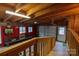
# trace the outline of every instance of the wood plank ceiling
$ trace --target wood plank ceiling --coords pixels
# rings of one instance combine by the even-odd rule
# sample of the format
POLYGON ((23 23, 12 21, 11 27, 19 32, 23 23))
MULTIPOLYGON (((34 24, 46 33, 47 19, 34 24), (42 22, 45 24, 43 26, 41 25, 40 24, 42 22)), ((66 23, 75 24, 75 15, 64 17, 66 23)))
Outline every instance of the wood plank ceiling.
POLYGON ((52 4, 47 3, 49 4, 43 3, 34 3, 36 4, 32 3, 34 4, 30 3, 24 3, 26 4, 20 3, 19 4, 17 3, 18 4, 12 3, 13 4, 9 3, 11 4, 7 3, 5 4, 0 4, 0 21, 6 22, 9 21, 14 23, 18 22, 16 23, 22 23, 20 22, 27 23, 34 24, 34 22, 38 22, 40 24, 48 24, 56 22, 57 23, 56 21, 61 20, 61 19, 66 20, 64 18, 70 15, 77 14, 79 13, 79 4, 75 3, 76 4, 69 4, 65 3, 61 4, 51 3, 52 4), (28 20, 21 17, 13 16, 5 14, 6 9, 7 10, 10 10, 18 13, 22 13, 23 14, 31 17, 32 18, 28 20))

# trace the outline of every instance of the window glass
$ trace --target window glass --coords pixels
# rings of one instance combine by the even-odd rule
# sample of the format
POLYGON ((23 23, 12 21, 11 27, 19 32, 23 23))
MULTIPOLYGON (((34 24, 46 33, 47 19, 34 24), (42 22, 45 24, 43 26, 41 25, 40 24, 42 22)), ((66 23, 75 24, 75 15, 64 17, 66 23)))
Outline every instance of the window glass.
POLYGON ((59 35, 64 35, 65 33, 65 28, 64 27, 60 27, 59 30, 59 35))
POLYGON ((26 28, 24 27, 19 27, 20 34, 21 33, 25 33, 26 32, 26 28))
POLYGON ((28 27, 28 32, 32 32, 32 27, 28 27))

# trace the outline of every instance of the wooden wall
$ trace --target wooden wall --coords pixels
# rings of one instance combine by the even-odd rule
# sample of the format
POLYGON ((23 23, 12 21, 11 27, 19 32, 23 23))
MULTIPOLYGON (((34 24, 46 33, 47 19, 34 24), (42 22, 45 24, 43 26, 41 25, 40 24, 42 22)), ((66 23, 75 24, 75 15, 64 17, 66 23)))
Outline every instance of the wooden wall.
POLYGON ((70 28, 77 32, 78 34, 79 32, 79 15, 71 15, 73 16, 69 16, 68 19, 68 28, 70 28))
POLYGON ((74 56, 79 56, 79 47, 78 49, 79 45, 79 15, 78 14, 76 15, 69 16, 67 20, 68 20, 68 24, 67 37, 68 45, 69 49, 69 53, 71 56, 76 55, 74 56))

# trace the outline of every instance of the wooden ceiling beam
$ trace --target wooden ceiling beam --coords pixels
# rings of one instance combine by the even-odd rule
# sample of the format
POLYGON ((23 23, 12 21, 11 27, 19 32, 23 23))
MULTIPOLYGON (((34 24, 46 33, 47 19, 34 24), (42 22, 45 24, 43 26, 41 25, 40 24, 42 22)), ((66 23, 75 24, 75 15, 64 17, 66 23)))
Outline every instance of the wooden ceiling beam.
POLYGON ((79 7, 77 7, 75 8, 63 11, 56 13, 52 14, 54 13, 47 14, 50 16, 45 16, 47 15, 40 17, 43 18, 52 18, 50 17, 54 18, 65 17, 71 15, 79 14, 79 7))
POLYGON ((63 10, 67 10, 77 7, 79 7, 79 4, 74 4, 64 5, 61 4, 57 5, 53 7, 47 9, 39 12, 35 14, 35 17, 39 17, 40 19, 40 16, 48 16, 50 13, 55 14, 58 12, 65 11, 63 10))
MULTIPOLYGON (((40 11, 44 10, 49 7, 51 7, 52 4, 40 4, 36 6, 35 7, 30 9, 30 10, 27 11, 27 15, 30 15, 40 11)), ((21 20, 19 19, 15 21, 21 20)))
MULTIPOLYGON (((65 17, 69 15, 78 14, 79 12, 79 4, 74 4, 66 7, 69 7, 67 8, 63 8, 65 9, 64 11, 61 7, 62 10, 58 11, 60 12, 55 13, 51 13, 47 14, 47 17, 46 15, 39 18, 35 18, 38 20, 38 19, 45 19, 50 18, 48 20, 53 18, 55 20, 61 18, 61 17, 65 17), (55 18, 56 18, 57 19, 55 19, 55 18)), ((43 20, 39 20, 41 21, 43 20)), ((31 20, 30 19, 30 21, 31 21, 31 20)), ((32 21, 33 21, 33 20, 32 19, 32 21)))
MULTIPOLYGON (((18 4, 14 7, 16 8, 14 12, 18 12, 23 10, 20 10, 26 5, 23 4, 18 4), (21 5, 21 9, 20 7, 21 5), (23 7, 23 5, 24 5, 24 6, 23 7)), ((14 16, 10 15, 12 16, 7 17, 4 21, 5 22, 9 20, 10 20, 10 18, 14 17, 14 16)), ((15 16, 15 19, 13 18, 15 20, 16 20, 16 16, 15 16)))
MULTIPOLYGON (((47 9, 41 10, 40 11, 36 13, 36 16, 37 14, 41 14, 42 15, 43 14, 49 13, 55 10, 56 11, 56 10, 59 10, 57 9, 58 8, 58 5, 54 5, 49 8, 47 8, 47 9), (42 12, 40 13, 40 12, 42 12)), ((33 20, 28 20, 28 21, 33 21, 33 20)), ((48 19, 46 16, 45 19, 48 19)), ((60 6, 64 6, 61 4, 60 6)), ((19 18, 18 20, 20 20, 19 18)), ((44 7, 43 8, 44 8, 44 7)), ((35 9, 35 8, 34 8, 35 9)), ((60 9, 60 8, 59 9, 60 9)), ((38 19, 37 19, 38 20, 38 19)))
POLYGON ((0 6, 6 7, 10 8, 15 9, 15 5, 11 5, 7 3, 0 3, 0 6))
POLYGON ((40 4, 34 3, 36 4, 30 3, 28 3, 23 6, 18 9, 20 9, 26 11, 26 12, 32 8, 33 8, 38 5, 40 4))
POLYGON ((53 4, 40 4, 35 7, 27 11, 27 14, 28 16, 35 13, 39 11, 42 11, 42 9, 48 8, 48 7, 52 5, 53 4))
MULTIPOLYGON (((32 6, 32 4, 31 5, 29 3, 30 7, 28 8, 27 7, 22 7, 22 9, 21 10, 23 10, 27 12, 27 15, 31 15, 31 14, 34 14, 35 18, 33 19, 33 20, 29 20, 29 21, 33 21, 34 19, 37 19, 38 20, 38 19, 45 19, 48 18, 47 22, 50 19, 52 18, 65 17, 65 16, 69 16, 69 15, 78 14, 79 13, 79 4, 57 4, 49 8, 46 9, 43 9, 46 8, 47 5, 45 5, 45 7, 42 6, 42 4, 41 5, 40 4, 36 4, 36 5, 32 6), (39 6, 37 7, 37 6, 39 6), (37 8, 35 9, 35 8, 37 8), (38 8, 39 7, 39 8, 38 8)), ((18 21, 19 20, 20 21, 20 19, 14 21, 18 21)), ((43 21, 41 20, 41 21, 43 21)), ((28 5, 28 4, 27 4, 28 5)))
MULTIPOLYGON (((26 4, 18 8, 18 6, 16 12, 23 11, 26 13, 27 13, 27 11, 31 9, 32 8, 33 8, 38 5, 40 4, 35 4, 29 3, 31 4, 26 4)), ((23 18, 19 18, 19 19, 12 20, 15 22, 23 18)))

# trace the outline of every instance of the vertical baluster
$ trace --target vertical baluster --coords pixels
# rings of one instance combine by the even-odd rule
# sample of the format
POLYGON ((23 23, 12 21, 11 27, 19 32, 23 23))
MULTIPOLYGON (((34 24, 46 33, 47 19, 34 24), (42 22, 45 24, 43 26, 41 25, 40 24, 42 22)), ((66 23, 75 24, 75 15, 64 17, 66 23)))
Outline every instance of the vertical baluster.
POLYGON ((29 48, 28 48, 24 51, 26 51, 26 56, 29 56, 29 48))
POLYGON ((31 48, 31 56, 34 56, 34 45, 32 45, 31 48))
POLYGON ((23 56, 26 56, 26 50, 23 51, 23 56))
POLYGON ((42 42, 39 42, 40 51, 39 54, 41 57, 42 53, 42 42))
POLYGON ((77 55, 79 56, 79 43, 77 43, 78 53, 77 55))
POLYGON ((34 44, 34 56, 38 56, 37 51, 37 44, 38 43, 34 44))
POLYGON ((41 42, 41 56, 43 56, 43 51, 44 45, 43 47, 43 42, 41 42))
POLYGON ((29 48, 29 56, 31 56, 31 45, 29 48))
POLYGON ((76 56, 79 56, 79 45, 77 41, 76 46, 76 50, 77 48, 76 52, 76 56))

